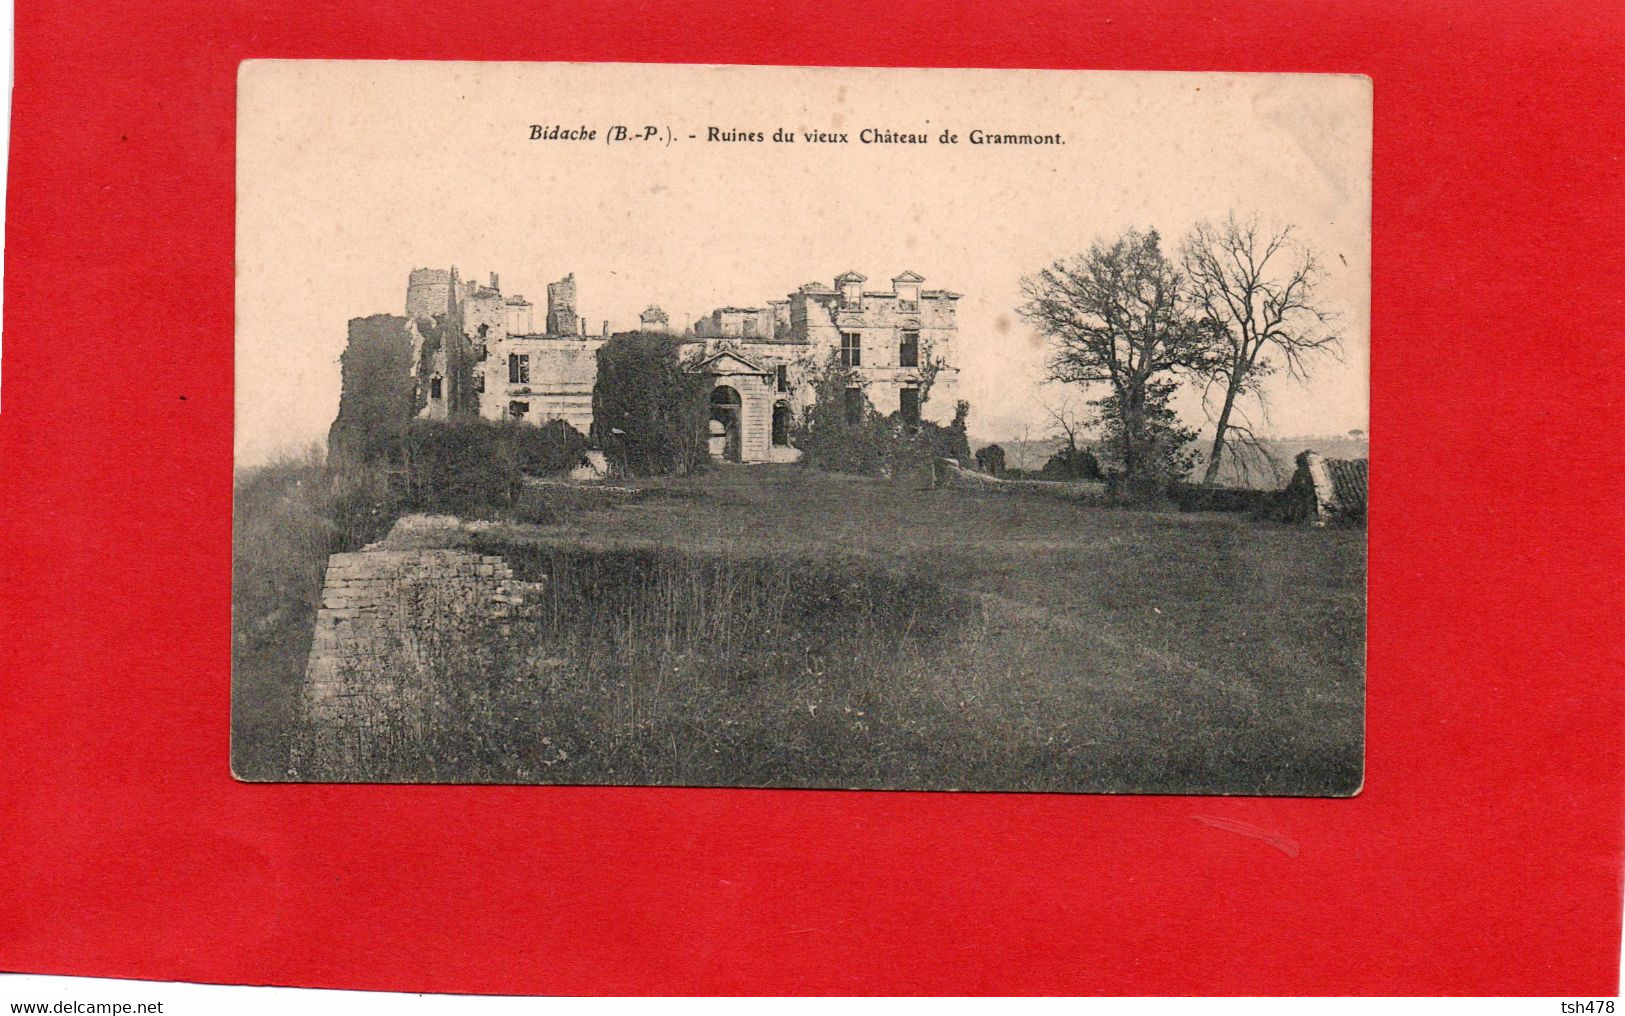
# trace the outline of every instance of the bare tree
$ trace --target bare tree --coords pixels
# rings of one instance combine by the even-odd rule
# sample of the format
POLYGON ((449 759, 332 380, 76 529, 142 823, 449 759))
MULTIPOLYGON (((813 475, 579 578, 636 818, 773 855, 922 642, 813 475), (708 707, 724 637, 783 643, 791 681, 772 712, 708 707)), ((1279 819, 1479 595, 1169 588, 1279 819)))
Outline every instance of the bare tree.
POLYGON ((1038 404, 1045 410, 1053 425, 1049 435, 1052 439, 1059 439, 1064 443, 1041 464, 1040 473, 1047 477, 1057 477, 1071 480, 1082 479, 1099 479, 1101 475, 1100 462, 1090 448, 1080 446, 1080 441, 1091 426, 1091 421, 1084 415, 1074 410, 1071 399, 1063 397, 1056 405, 1040 399, 1038 404))
POLYGON ((1310 360, 1319 353, 1337 354, 1341 344, 1332 315, 1316 304, 1316 291, 1324 277, 1316 251, 1296 240, 1294 226, 1265 227, 1254 216, 1239 221, 1233 212, 1221 224, 1199 223, 1182 246, 1182 260, 1192 297, 1217 324, 1217 341, 1207 364, 1208 392, 1219 386, 1224 396, 1215 422, 1216 430, 1203 481, 1208 486, 1215 482, 1231 435, 1240 436, 1244 445, 1258 447, 1250 428, 1233 420, 1238 400, 1249 395, 1263 403, 1262 380, 1281 366, 1300 381, 1307 377, 1310 360))
MULTIPOLYGON (((1256 434, 1253 422, 1247 415, 1243 406, 1237 403, 1227 426, 1226 448, 1241 486, 1257 486, 1258 482, 1263 482, 1272 487, 1277 486, 1284 480, 1283 463, 1267 443, 1256 434)), ((1213 480, 1204 480, 1210 485, 1213 480)))
POLYGON ((1181 272, 1162 252, 1158 233, 1130 231, 1111 244, 1096 242, 1088 252, 1056 263, 1021 280, 1025 301, 1019 313, 1052 340, 1048 377, 1061 384, 1109 385, 1109 395, 1095 403, 1101 410, 1107 442, 1129 476, 1155 469, 1179 453, 1190 434, 1180 427, 1167 402, 1174 388, 1171 373, 1200 363, 1206 338, 1205 322, 1189 313, 1188 296, 1181 272))
POLYGON ((1073 411, 1070 399, 1063 398, 1057 405, 1051 405, 1048 401, 1039 400, 1039 404, 1045 411, 1054 425, 1054 435, 1065 440, 1067 449, 1076 455, 1078 449, 1078 439, 1087 427, 1087 422, 1073 411))

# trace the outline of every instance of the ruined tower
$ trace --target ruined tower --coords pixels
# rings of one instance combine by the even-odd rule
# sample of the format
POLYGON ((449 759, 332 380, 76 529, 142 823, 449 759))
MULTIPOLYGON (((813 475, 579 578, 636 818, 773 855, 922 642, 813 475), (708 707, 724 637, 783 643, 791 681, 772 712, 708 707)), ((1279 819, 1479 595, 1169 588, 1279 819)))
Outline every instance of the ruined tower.
POLYGON ((441 334, 443 342, 446 414, 452 417, 478 415, 478 403, 473 381, 474 352, 465 333, 463 292, 459 286, 458 269, 454 266, 450 269, 447 299, 444 307, 441 334))
POLYGON ((444 269, 421 268, 410 271, 404 312, 408 318, 431 317, 445 313, 452 292, 451 273, 444 269))
POLYGON ((581 335, 581 319, 577 316, 576 301, 576 288, 572 272, 562 279, 547 286, 547 310, 546 333, 550 335, 581 335))

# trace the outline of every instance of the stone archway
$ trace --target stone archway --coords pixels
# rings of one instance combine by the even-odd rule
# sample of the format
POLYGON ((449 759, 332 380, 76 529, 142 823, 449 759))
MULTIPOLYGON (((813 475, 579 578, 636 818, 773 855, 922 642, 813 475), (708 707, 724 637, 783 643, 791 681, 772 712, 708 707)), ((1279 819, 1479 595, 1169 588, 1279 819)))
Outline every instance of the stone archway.
POLYGON ((713 423, 722 425, 721 441, 713 443, 711 452, 713 456, 734 462, 742 462, 742 401, 739 392, 729 385, 719 384, 713 389, 710 399, 710 418, 713 423))

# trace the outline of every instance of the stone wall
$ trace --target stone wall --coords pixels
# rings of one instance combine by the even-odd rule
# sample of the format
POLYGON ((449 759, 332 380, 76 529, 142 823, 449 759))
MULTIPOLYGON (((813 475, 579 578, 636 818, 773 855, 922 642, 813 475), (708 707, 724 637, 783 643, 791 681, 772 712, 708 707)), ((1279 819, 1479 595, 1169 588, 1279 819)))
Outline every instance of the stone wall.
POLYGON ((749 376, 731 376, 717 379, 719 383, 725 383, 735 388, 741 394, 741 461, 751 463, 770 461, 772 452, 772 417, 776 388, 773 378, 749 376))
POLYGON ((1005 479, 965 469, 955 459, 939 458, 933 464, 933 486, 937 488, 962 489, 995 493, 1044 496, 1093 504, 1105 504, 1109 498, 1107 484, 1096 481, 1046 481, 1005 479))
POLYGON ((479 633, 495 639, 510 633, 512 624, 526 616, 528 607, 544 584, 516 581, 503 558, 454 549, 393 549, 383 546, 330 556, 306 674, 303 703, 311 720, 321 725, 366 726, 371 698, 385 697, 398 700, 428 692, 421 679, 435 661, 436 637, 450 633, 450 644, 479 633))
POLYGON ((853 372, 862 379, 869 402, 883 415, 899 411, 903 388, 920 388, 928 375, 928 365, 937 365, 935 376, 921 410, 922 419, 941 424, 951 421, 958 395, 958 369, 954 366, 956 357, 958 295, 939 290, 920 291, 917 283, 902 285, 894 279, 894 292, 861 291, 854 296, 805 287, 791 296, 792 336, 810 344, 814 360, 821 363, 841 347, 842 333, 856 333, 861 343, 861 365, 853 372), (902 366, 900 341, 905 331, 917 334, 918 366, 902 366))
POLYGON ((507 333, 507 305, 499 291, 487 288, 480 290, 463 303, 463 329, 472 346, 476 359, 483 358, 488 348, 501 342, 507 333))
MULTIPOLYGON (((773 401, 782 401, 789 405, 794 415, 798 417, 812 405, 814 393, 808 374, 820 364, 810 344, 792 341, 706 338, 684 341, 679 348, 680 358, 686 361, 698 361, 722 351, 731 351, 768 370, 773 376, 769 383, 773 401), (785 368, 788 391, 779 392, 777 388, 777 372, 781 366, 785 368)), ((769 438, 771 434, 771 419, 769 415, 769 438)))
POLYGON ((1306 450, 1296 457, 1297 470, 1278 500, 1278 515, 1285 520, 1314 526, 1337 525, 1361 525, 1365 523, 1367 510, 1368 459, 1328 459, 1313 450, 1306 450))

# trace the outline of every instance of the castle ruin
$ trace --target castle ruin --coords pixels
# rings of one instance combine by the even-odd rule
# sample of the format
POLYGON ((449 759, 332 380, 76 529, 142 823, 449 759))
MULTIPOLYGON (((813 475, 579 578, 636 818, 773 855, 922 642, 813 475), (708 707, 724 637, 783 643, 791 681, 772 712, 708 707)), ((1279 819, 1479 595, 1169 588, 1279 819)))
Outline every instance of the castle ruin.
MULTIPOLYGON (((761 306, 717 308, 675 340, 687 365, 711 378, 711 451, 716 457, 739 462, 792 461, 800 455, 790 444, 791 423, 812 407, 815 371, 836 364, 846 377, 846 412, 856 419, 866 404, 907 424, 950 419, 955 404, 958 293, 923 287, 924 278, 908 270, 892 278, 890 290, 865 290, 866 277, 850 270, 835 277, 832 286, 813 281, 761 306)), ((430 419, 475 417, 540 425, 558 419, 590 435, 598 350, 609 336, 607 321, 599 336, 588 335, 573 273, 547 285, 545 331, 534 331, 534 306, 520 294, 504 294, 495 272, 483 283, 461 278, 456 268, 413 268, 407 282, 403 340, 410 349, 413 415, 430 419)), ((641 330, 670 333, 669 317, 652 305, 640 317, 641 330)), ((354 381, 346 364, 346 392, 354 381)))

